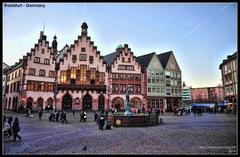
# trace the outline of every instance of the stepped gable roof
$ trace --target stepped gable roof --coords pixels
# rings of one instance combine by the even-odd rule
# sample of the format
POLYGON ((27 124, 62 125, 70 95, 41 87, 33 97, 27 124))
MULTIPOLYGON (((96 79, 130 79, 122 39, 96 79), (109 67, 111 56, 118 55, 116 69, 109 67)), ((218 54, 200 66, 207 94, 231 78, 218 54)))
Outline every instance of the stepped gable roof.
POLYGON ((157 55, 164 69, 165 69, 166 66, 170 57, 170 55, 174 52, 170 51, 168 52, 162 53, 158 55, 157 55))
POLYGON ((114 61, 115 57, 116 59, 116 54, 118 53, 114 52, 112 53, 111 53, 105 56, 103 56, 103 60, 108 64, 106 65, 111 65, 114 61))
POLYGON ((140 56, 139 55, 136 59, 139 64, 143 67, 148 67, 149 64, 152 58, 152 56, 156 53, 154 52, 144 55, 140 56))

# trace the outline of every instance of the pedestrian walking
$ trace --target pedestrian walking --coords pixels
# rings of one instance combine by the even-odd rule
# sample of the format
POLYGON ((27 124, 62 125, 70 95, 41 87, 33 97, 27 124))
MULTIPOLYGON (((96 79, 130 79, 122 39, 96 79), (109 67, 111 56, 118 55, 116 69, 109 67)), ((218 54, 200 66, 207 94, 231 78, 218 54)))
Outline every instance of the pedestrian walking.
POLYGON ((87 114, 86 109, 83 113, 83 121, 86 122, 87 116, 87 114))
POLYGON ((43 114, 43 110, 41 108, 39 111, 39 119, 40 121, 43 114))
POLYGON ((12 134, 12 129, 7 121, 5 121, 4 124, 3 132, 6 133, 8 133, 11 138, 12 134))
POLYGON ((20 141, 22 137, 18 135, 18 132, 20 132, 20 127, 18 119, 18 117, 16 117, 13 123, 12 130, 13 128, 13 137, 14 137, 13 141, 16 141, 16 137, 20 138, 19 139, 20 141))
POLYGON ((72 112, 73 112, 73 116, 75 116, 75 109, 73 109, 72 112))
POLYGON ((59 115, 60 115, 59 111, 57 111, 56 116, 56 122, 60 121, 59 120, 59 115))
POLYGON ((99 127, 100 130, 103 130, 104 122, 104 112, 103 110, 101 114, 100 114, 99 127))
POLYGON ((63 112, 62 123, 66 122, 67 124, 68 122, 66 116, 66 112, 63 112))
POLYGON ((12 116, 9 116, 8 118, 8 122, 10 126, 11 127, 12 127, 12 123, 13 119, 12 116))
POLYGON ((83 122, 84 118, 84 115, 82 110, 80 113, 80 122, 83 122))
POLYGON ((94 111, 94 121, 97 121, 97 115, 98 117, 97 111, 94 111))

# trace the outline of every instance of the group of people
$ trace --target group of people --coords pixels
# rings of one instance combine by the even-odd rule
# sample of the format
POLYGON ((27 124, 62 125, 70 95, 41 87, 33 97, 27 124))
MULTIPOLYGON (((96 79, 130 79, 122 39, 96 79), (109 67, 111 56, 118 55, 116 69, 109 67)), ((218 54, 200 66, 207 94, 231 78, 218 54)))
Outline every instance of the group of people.
POLYGON ((3 131, 4 133, 9 135, 11 138, 13 135, 13 141, 16 141, 16 138, 19 138, 20 141, 22 137, 18 135, 19 130, 20 132, 20 127, 18 119, 18 117, 15 118, 14 121, 13 121, 13 117, 12 116, 8 116, 8 117, 4 115, 3 118, 3 122, 4 126, 3 131), (13 123, 12 125, 12 120, 13 122, 13 123))
POLYGON ((178 109, 180 108, 175 108, 174 110, 174 114, 180 116, 184 115, 182 114, 185 113, 185 115, 190 115, 191 109, 190 108, 186 108, 178 109))
MULTIPOLYGON (((51 113, 50 111, 49 121, 55 122, 59 122, 59 117, 60 119, 60 121, 63 123, 68 123, 66 113, 67 112, 63 111, 61 112, 61 116, 59 111, 54 112, 53 109, 51 113)), ((41 113, 39 113, 39 117, 41 120, 40 115, 41 113)))

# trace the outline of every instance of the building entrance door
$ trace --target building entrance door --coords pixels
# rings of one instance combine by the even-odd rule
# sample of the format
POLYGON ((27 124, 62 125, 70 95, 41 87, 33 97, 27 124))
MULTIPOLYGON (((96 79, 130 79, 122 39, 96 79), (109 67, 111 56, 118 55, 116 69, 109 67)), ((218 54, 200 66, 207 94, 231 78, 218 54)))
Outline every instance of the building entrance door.
POLYGON ((68 94, 67 94, 63 97, 62 102, 62 110, 71 110, 72 108, 72 99, 70 95, 68 94))
POLYGON ((90 95, 88 94, 86 94, 83 99, 83 108, 82 109, 87 111, 91 111, 92 109, 92 99, 90 95))

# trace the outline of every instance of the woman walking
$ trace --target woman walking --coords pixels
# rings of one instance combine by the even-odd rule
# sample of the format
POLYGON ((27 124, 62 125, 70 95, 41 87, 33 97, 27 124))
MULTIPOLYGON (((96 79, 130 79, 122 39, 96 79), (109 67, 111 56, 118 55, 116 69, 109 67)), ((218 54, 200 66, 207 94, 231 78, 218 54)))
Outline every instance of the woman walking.
POLYGON ((13 134, 14 140, 12 141, 16 141, 16 137, 20 138, 19 139, 20 141, 22 137, 18 135, 19 130, 20 132, 20 127, 19 122, 17 117, 16 117, 13 123, 12 130, 13 128, 13 134))

